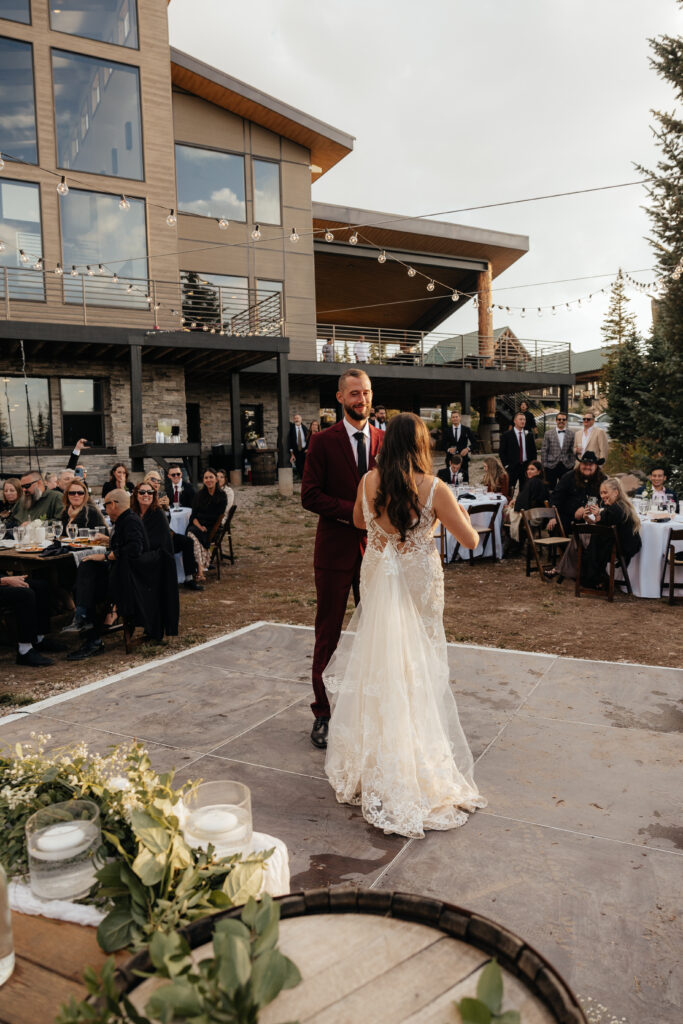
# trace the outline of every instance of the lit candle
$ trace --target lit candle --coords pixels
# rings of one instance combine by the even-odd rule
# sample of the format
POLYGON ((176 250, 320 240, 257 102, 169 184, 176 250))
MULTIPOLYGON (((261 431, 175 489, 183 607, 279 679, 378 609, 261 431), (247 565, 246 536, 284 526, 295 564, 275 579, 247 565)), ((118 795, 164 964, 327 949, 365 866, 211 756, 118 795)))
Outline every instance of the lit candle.
POLYGON ((66 856, 74 856, 92 841, 92 831, 78 821, 56 824, 47 828, 41 835, 37 836, 33 845, 32 855, 42 860, 57 860, 62 859, 66 856))
POLYGON ((194 827, 208 837, 221 835, 234 829, 239 823, 238 817, 226 807, 216 806, 209 806, 196 812, 194 816, 194 827))

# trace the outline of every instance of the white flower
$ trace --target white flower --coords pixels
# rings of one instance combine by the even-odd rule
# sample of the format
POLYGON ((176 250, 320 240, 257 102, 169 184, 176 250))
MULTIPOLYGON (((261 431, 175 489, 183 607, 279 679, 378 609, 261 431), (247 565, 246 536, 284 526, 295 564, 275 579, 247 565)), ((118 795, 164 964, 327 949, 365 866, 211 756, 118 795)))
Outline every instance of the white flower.
POLYGON ((107 788, 113 792, 126 791, 130 789, 130 782, 128 778, 124 776, 112 776, 107 783, 107 788))

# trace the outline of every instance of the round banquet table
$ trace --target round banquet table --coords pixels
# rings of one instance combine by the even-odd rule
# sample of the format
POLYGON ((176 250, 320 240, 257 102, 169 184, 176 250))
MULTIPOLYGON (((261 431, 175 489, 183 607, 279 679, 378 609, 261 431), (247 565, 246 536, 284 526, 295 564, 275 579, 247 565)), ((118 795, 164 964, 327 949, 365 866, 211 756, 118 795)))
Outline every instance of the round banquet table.
MULTIPOLYGON (((502 517, 502 509, 507 504, 507 500, 504 496, 492 493, 474 498, 457 498, 460 505, 469 512, 473 526, 483 528, 489 525, 490 514, 484 513, 477 513, 477 507, 494 503, 499 505, 495 518, 494 528, 496 543, 496 554, 499 559, 503 558, 502 517)), ((454 536, 446 532, 446 551, 447 559, 450 563, 457 542, 454 536)), ((461 547, 458 551, 457 560, 469 560, 470 551, 461 547)), ((472 553, 473 558, 481 557, 483 553, 483 542, 482 541, 472 553)), ((490 557, 492 553, 492 543, 490 538, 486 546, 486 557, 490 557)), ((435 541, 438 550, 440 551, 440 543, 437 537, 435 541)), ((456 488, 451 487, 452 491, 457 497, 456 488)))
MULTIPOLYGON (((176 508, 171 507, 170 512, 170 527, 173 532, 179 535, 185 535, 191 518, 191 509, 186 507, 182 507, 176 508)), ((175 560, 178 583, 183 584, 186 579, 185 571, 183 566, 182 553, 178 552, 175 556, 175 560)))
MULTIPOLYGON (((652 520, 646 517, 641 517, 641 532, 642 548, 632 559, 628 566, 628 573, 634 596, 645 598, 659 599, 661 595, 661 580, 664 563, 668 550, 668 537, 671 529, 683 529, 683 514, 679 513, 674 519, 667 522, 652 520)), ((683 585, 683 567, 676 567, 675 572, 675 581, 683 585)), ((673 542, 677 550, 683 549, 683 541, 673 542)), ((618 569, 615 574, 615 579, 622 579, 621 574, 618 569)))

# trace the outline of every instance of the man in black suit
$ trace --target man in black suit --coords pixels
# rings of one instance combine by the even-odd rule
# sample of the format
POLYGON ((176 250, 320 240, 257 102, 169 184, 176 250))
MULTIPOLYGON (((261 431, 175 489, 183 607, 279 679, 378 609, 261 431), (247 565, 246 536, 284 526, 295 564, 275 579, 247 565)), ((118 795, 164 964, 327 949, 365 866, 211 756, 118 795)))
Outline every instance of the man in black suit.
POLYGON ((529 462, 537 459, 537 451, 533 433, 525 427, 526 418, 525 413, 520 411, 515 415, 512 429, 501 435, 499 452, 501 461, 509 477, 509 496, 512 496, 515 485, 525 479, 526 469, 529 462))
MULTIPOLYGON (((159 499, 161 507, 167 511, 174 505, 191 509, 195 496, 195 490, 190 482, 183 482, 182 467, 178 464, 173 464, 169 468, 165 485, 165 495, 159 499)), ((182 554, 185 577, 184 585, 186 589, 203 590, 202 586, 194 579, 197 569, 193 543, 191 537, 186 534, 178 534, 171 530, 174 554, 182 554)))
POLYGON ((447 457, 448 463, 447 467, 438 471, 437 476, 447 484, 456 486, 462 483, 462 457, 456 453, 448 452, 447 457))
MULTIPOLYGON (((169 468, 165 485, 165 491, 169 506, 176 504, 182 507, 192 508, 195 492, 194 488, 190 482, 184 482, 182 472, 182 467, 177 464, 173 464, 169 468)), ((162 506, 167 504, 161 501, 162 506)))
POLYGON ((458 453, 462 459, 461 471, 464 482, 469 482, 469 456, 473 449, 474 441, 474 435, 470 428, 461 423, 461 413, 455 410, 451 415, 451 425, 446 432, 444 440, 444 447, 447 453, 446 468, 448 468, 448 453, 458 453))
POLYGON ((300 414, 295 414, 289 428, 289 439, 288 444, 290 455, 290 463, 295 466, 299 477, 303 478, 303 473, 307 449, 306 432, 302 422, 302 418, 300 414))

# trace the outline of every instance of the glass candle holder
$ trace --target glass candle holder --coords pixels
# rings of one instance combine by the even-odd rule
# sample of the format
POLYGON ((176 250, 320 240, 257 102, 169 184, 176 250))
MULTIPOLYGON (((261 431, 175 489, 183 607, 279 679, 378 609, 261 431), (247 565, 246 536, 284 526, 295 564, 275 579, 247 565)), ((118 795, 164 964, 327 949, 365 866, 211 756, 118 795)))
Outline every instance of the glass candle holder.
POLYGON ((26 822, 26 832, 31 891, 38 897, 44 899, 78 899, 86 895, 95 881, 95 873, 100 865, 96 859, 96 852, 101 844, 99 809, 92 800, 71 800, 51 805, 36 812, 26 822))
POLYGON ((206 849, 210 843, 215 849, 217 858, 250 851, 253 832, 250 789, 242 783, 231 781, 202 782, 192 793, 187 794, 183 799, 185 814, 183 829, 184 837, 189 846, 206 849))

